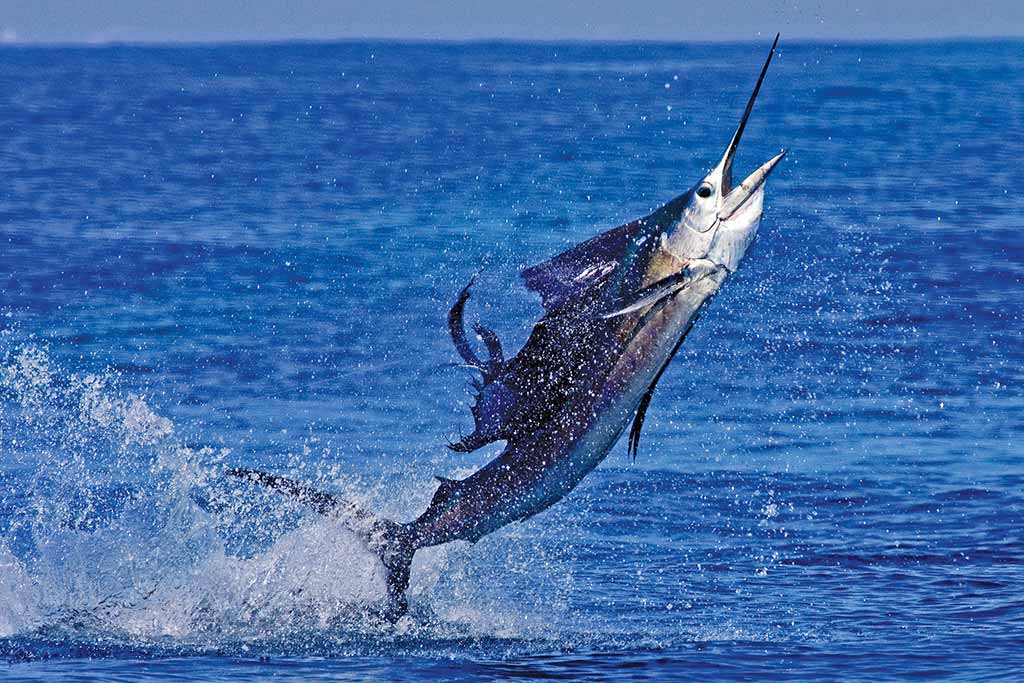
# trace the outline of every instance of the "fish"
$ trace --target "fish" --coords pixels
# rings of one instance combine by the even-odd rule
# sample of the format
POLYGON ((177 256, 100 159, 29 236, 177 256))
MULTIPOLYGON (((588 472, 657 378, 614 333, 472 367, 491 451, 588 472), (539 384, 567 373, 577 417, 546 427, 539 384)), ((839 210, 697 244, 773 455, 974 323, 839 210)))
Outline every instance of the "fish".
POLYGON ((720 161, 690 189, 643 217, 600 234, 520 273, 526 287, 539 295, 544 312, 521 349, 507 360, 498 335, 478 322, 473 330, 487 355, 478 354, 464 327, 464 315, 476 276, 461 290, 448 314, 449 331, 460 359, 475 372, 474 431, 449 446, 454 451, 469 452, 501 440, 506 445, 497 457, 464 479, 437 478, 439 483, 426 510, 411 522, 399 523, 378 516, 336 496, 286 477, 246 468, 229 469, 229 474, 294 498, 321 514, 341 516, 378 556, 386 574, 387 597, 380 613, 391 622, 408 612, 407 592, 413 555, 420 549, 460 540, 472 543, 511 523, 526 520, 549 508, 569 493, 606 457, 629 426, 627 452, 636 459, 641 432, 656 386, 705 307, 739 265, 754 240, 762 218, 766 180, 787 152, 783 149, 736 185, 731 174, 735 154, 779 42, 776 35, 739 123, 720 161))

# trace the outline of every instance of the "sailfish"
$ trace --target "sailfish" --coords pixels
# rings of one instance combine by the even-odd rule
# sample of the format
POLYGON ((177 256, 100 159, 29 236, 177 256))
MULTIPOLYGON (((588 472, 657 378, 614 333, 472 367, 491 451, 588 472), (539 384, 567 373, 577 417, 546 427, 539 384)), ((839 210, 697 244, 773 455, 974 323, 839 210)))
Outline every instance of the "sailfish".
POLYGON ((450 446, 457 451, 471 451, 496 441, 505 441, 505 448, 496 458, 463 480, 442 478, 426 510, 412 522, 400 523, 381 518, 338 497, 295 480, 250 469, 232 469, 230 473, 296 498, 323 514, 339 515, 378 554, 386 573, 387 596, 382 614, 393 621, 406 612, 411 562, 418 549, 459 540, 474 542, 510 523, 530 518, 559 501, 605 458, 628 427, 628 452, 636 457, 642 425, 657 384, 706 305, 740 263, 755 237, 762 217, 766 179, 786 153, 784 149, 736 185, 732 176, 733 160, 778 43, 777 35, 735 132, 719 162, 691 188, 645 216, 595 236, 521 273, 526 287, 540 296, 544 312, 520 351, 507 360, 497 334, 478 323, 474 331, 486 350, 486 358, 476 354, 463 326, 464 308, 471 294, 472 280, 459 294, 447 317, 452 338, 461 359, 478 373, 473 432, 450 446))

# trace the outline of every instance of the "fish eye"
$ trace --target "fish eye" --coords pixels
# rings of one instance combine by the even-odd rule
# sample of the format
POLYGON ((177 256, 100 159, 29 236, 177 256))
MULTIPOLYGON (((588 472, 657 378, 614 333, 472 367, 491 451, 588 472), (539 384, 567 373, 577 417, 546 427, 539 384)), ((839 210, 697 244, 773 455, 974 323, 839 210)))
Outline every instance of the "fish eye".
POLYGON ((696 192, 699 197, 704 198, 711 196, 713 189, 711 185, 704 183, 698 188, 696 192))

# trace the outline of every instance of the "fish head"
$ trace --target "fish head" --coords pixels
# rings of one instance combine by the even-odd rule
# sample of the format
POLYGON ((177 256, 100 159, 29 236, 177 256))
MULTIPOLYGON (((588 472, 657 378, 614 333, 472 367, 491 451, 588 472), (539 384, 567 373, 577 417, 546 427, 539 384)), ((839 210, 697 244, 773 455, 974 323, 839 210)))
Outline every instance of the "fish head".
POLYGON ((738 185, 733 185, 732 174, 733 160, 748 119, 778 42, 777 35, 740 123, 719 163, 702 179, 680 198, 681 209, 678 218, 664 234, 663 244, 670 253, 682 260, 706 259, 731 271, 736 269, 756 235, 762 214, 765 182, 768 176, 785 154, 784 150, 763 164, 738 185))

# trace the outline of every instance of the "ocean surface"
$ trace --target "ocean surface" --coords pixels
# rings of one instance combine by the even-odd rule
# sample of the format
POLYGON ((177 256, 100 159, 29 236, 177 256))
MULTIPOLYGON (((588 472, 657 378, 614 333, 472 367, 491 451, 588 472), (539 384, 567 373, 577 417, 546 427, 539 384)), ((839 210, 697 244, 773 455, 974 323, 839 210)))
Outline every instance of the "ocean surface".
POLYGON ((373 616, 384 586, 374 560, 342 526, 288 501, 225 480, 224 467, 258 467, 307 479, 403 521, 423 511, 441 476, 462 477, 495 456, 500 444, 469 455, 449 452, 445 444, 470 430, 468 379, 447 336, 445 312, 474 270, 483 269, 466 315, 496 328, 512 352, 525 340, 541 306, 518 282, 518 270, 645 212, 689 188, 721 157, 768 49, 768 41, 730 45, 348 43, 188 47, 0 48, 0 679, 14 681, 274 680, 315 681, 508 680, 1022 680, 1024 667, 1024 42, 809 45, 782 40, 741 146, 735 172, 742 177, 784 146, 790 153, 770 178, 759 240, 697 325, 658 387, 634 464, 622 444, 560 505, 471 545, 458 543, 422 552, 413 568, 410 615, 392 627, 373 616))

